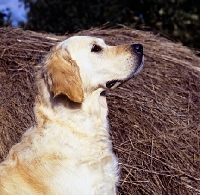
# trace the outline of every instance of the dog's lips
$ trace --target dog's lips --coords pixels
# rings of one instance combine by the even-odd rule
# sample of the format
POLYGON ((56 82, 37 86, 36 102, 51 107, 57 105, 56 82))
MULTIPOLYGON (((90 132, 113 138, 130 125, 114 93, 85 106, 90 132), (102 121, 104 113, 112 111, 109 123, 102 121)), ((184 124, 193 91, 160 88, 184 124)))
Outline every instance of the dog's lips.
POLYGON ((115 86, 116 87, 121 84, 122 81, 118 80, 110 80, 112 81, 108 81, 106 84, 106 87, 110 89, 114 87, 115 86))
POLYGON ((136 66, 134 71, 134 75, 136 75, 142 70, 144 62, 144 54, 139 61, 140 62, 136 64, 138 65, 136 66))

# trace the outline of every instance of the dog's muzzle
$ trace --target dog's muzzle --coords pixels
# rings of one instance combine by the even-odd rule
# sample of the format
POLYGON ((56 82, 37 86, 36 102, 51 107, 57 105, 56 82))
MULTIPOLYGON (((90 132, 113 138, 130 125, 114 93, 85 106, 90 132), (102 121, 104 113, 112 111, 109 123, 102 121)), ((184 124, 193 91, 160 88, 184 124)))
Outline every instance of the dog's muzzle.
POLYGON ((136 66, 134 71, 134 75, 135 75, 140 72, 143 66, 144 59, 143 50, 143 45, 141 44, 133 44, 131 45, 132 51, 133 51, 137 54, 137 58, 136 61, 137 59, 136 66))
POLYGON ((121 84, 122 83, 123 83, 127 80, 134 75, 135 75, 140 72, 143 66, 144 59, 143 50, 143 45, 141 44, 132 44, 131 46, 132 52, 136 53, 136 65, 135 69, 133 73, 131 73, 127 79, 121 80, 112 80, 107 82, 106 84, 106 88, 111 89, 121 84))

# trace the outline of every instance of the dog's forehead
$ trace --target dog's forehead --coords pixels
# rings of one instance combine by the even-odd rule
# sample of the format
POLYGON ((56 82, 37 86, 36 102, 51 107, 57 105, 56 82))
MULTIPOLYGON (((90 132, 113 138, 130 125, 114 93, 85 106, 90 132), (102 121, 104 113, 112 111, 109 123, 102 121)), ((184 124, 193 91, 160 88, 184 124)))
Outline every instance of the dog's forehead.
POLYGON ((74 36, 69 38, 63 42, 65 46, 69 47, 78 46, 82 45, 85 46, 93 44, 98 44, 105 45, 105 43, 103 39, 89 36, 74 36))

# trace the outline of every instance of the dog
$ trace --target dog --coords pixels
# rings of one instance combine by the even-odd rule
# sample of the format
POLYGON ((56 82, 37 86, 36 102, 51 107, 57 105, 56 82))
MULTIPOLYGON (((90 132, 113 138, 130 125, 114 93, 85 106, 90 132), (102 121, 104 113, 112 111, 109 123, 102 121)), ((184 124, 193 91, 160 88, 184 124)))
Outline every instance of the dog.
POLYGON ((107 45, 102 39, 88 36, 73 36, 55 45, 51 50, 44 58, 40 65, 36 81, 38 89, 38 93, 34 107, 35 121, 34 125, 24 133, 20 142, 12 147, 5 161, 0 164, 0 195, 116 195, 119 173, 118 161, 112 150, 112 144, 109 136, 107 114, 108 110, 107 107, 105 91, 115 88, 140 72, 143 66, 143 46, 139 44, 112 46, 107 45))

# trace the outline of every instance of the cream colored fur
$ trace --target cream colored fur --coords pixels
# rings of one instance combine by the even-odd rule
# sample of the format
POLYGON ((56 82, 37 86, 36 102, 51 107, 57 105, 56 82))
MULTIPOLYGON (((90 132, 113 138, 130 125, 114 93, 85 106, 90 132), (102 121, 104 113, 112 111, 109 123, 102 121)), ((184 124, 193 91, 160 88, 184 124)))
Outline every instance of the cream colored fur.
POLYGON ((113 80, 117 80, 116 84, 111 88, 117 87, 120 82, 128 79, 141 69, 142 63, 137 54, 132 50, 131 45, 115 46, 107 46, 102 39, 90 37, 80 37, 76 36, 68 39, 56 45, 46 57, 41 65, 37 80, 38 92, 34 109, 35 113, 35 124, 24 133, 21 142, 12 147, 6 160, 0 164, 0 195, 115 195, 119 175, 117 159, 112 151, 112 144, 109 137, 107 115, 107 109, 106 98, 101 93, 107 89, 106 83, 113 80), (100 51, 95 51, 95 46, 100 47, 100 51))

